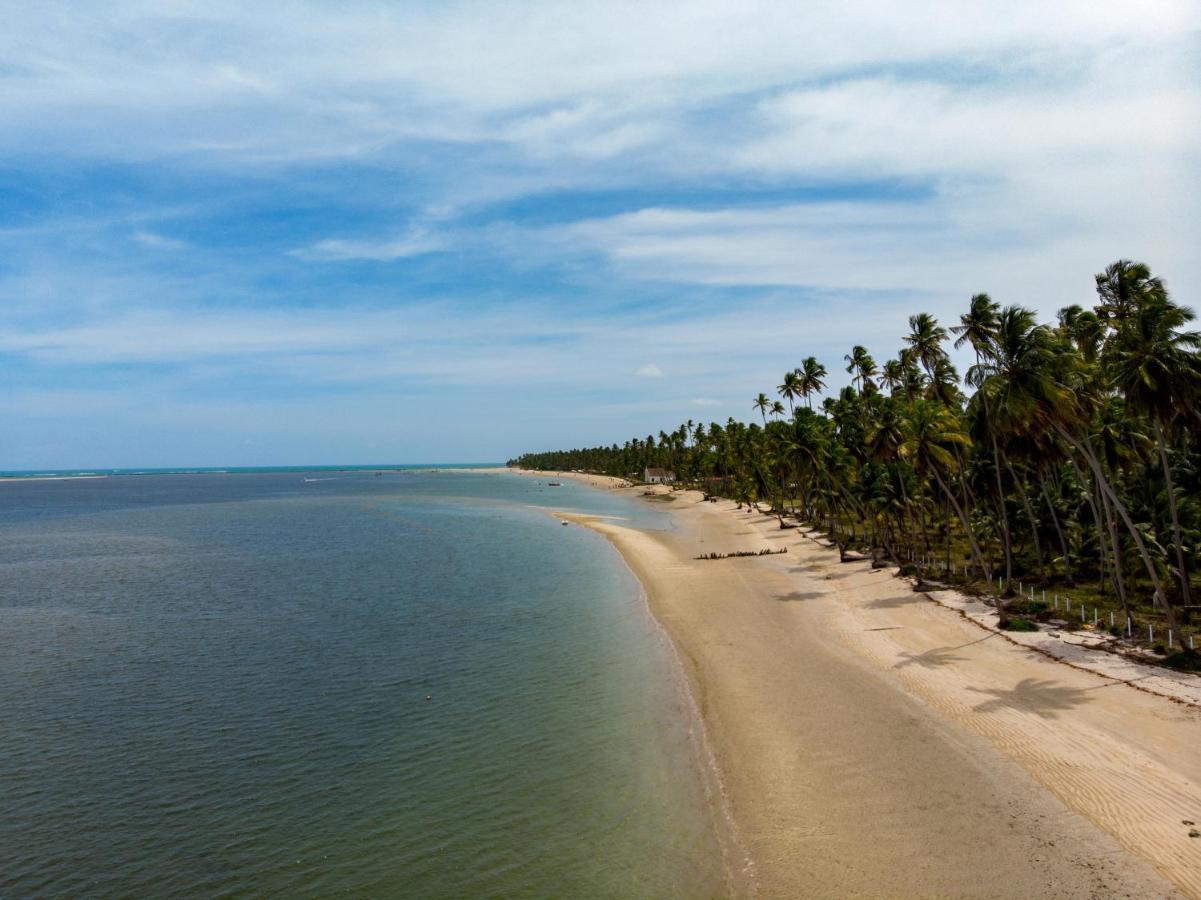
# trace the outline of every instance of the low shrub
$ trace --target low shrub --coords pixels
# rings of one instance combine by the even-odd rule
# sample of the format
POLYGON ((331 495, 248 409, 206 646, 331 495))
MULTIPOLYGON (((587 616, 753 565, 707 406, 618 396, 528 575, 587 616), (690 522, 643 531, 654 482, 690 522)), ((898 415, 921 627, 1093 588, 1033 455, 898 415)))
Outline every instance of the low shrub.
POLYGON ((1050 605, 1041 601, 1019 600, 1009 602, 1008 608, 1013 612, 1021 613, 1033 618, 1042 618, 1046 616, 1050 609, 1050 605))
POLYGON ((1002 627, 1006 630, 1016 632, 1033 632, 1039 630, 1037 624, 1027 619, 1020 617, 1011 617, 1002 627))
POLYGON ((1194 672, 1201 672, 1201 653, 1191 650, 1173 652, 1162 661, 1164 665, 1181 671, 1194 672))

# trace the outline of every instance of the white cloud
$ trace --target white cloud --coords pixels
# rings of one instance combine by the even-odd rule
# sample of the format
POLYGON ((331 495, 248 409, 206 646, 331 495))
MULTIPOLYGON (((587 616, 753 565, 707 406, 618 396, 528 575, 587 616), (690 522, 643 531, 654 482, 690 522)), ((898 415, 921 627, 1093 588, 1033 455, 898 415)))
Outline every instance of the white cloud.
MULTIPOLYGON (((237 159, 361 158, 410 139, 504 142, 535 156, 613 157, 674 136, 681 116, 752 95, 889 67, 1004 67, 1038 93, 1045 75, 1116 46, 1132 50, 1140 70, 1152 65, 1164 45, 1186 45, 1201 16, 1189 0, 1041 3, 1034 0, 970 5, 932 0, 897 5, 817 0, 800 9, 793 3, 579 2, 565 8, 547 3, 414 5, 273 3, 158 6, 127 0, 106 4, 103 16, 59 17, 50 6, 32 6, 0 36, 0 52, 9 73, 0 96, 0 145, 78 150, 136 159, 182 153, 237 159)), ((738 132, 719 127, 720 143, 740 142, 738 132)), ((1106 60, 1116 71, 1131 72, 1128 60, 1106 60)), ((684 155, 676 151, 664 160, 678 168, 684 155)), ((695 145, 710 157, 710 140, 695 145)))
POLYGON ((151 248, 175 251, 186 249, 188 244, 181 240, 171 238, 149 231, 139 231, 133 236, 136 241, 151 248))
POLYGON ((448 248, 449 243, 444 236, 433 234, 420 229, 413 229, 405 236, 393 239, 371 240, 325 239, 317 242, 310 247, 291 251, 290 255, 312 261, 339 261, 361 259, 381 261, 387 261, 438 252, 448 248))
MULTIPOLYGON (((155 162, 148 171, 183 184, 252 184, 262 211, 312 173, 362 195, 387 183, 418 216, 366 229, 342 217, 324 233, 290 239, 291 258, 256 259, 253 241, 211 265, 204 253, 123 255, 131 239, 152 250, 203 250, 203 231, 176 225, 193 211, 114 208, 94 217, 75 209, 61 234, 43 220, 0 231, 6 259, 18 261, 0 281, 0 350, 61 389, 63 407, 88 405, 71 391, 129 365, 128 397, 158 398, 154 416, 167 416, 197 389, 271 377, 291 389, 363 395, 354 427, 369 435, 396 393, 423 385, 519 387, 487 410, 515 422, 521 398, 566 386, 615 394, 603 411, 617 435, 699 408, 747 417, 750 398, 811 352, 836 366, 850 343, 864 342, 880 360, 894 350, 907 314, 922 307, 946 319, 979 289, 1044 310, 1091 297, 1090 274, 1115 257, 1145 258, 1185 302, 1199 306, 1201 126, 1194 54, 1201 9, 1193 0, 942 2, 683 3, 343 4, 290 3, 161 5, 115 0, 98 16, 65 16, 33 3, 0 34, 0 159, 74 164, 155 162), (364 303, 335 294, 355 290, 295 261, 406 260, 451 249, 497 261, 486 300, 422 302, 391 310, 381 287, 364 303), (666 191, 689 200, 550 227, 508 221, 473 227, 470 214, 498 201, 551 192, 624 192, 620 210, 666 191), (561 308, 525 300, 524 277, 568 268, 574 289, 561 308), (646 309, 599 310, 619 294, 626 302, 653 281, 646 309), (756 206, 749 187, 769 196, 823 196, 756 206), (673 376, 649 392, 633 375, 657 378, 673 376), (693 303, 724 291, 727 305, 693 303), (261 284, 286 286, 260 297, 261 284)), ((297 408, 213 403, 207 422, 300 422, 297 408)), ((357 197, 338 212, 370 207, 377 223, 390 198, 357 197)), ((576 213, 567 199, 556 220, 576 213)))

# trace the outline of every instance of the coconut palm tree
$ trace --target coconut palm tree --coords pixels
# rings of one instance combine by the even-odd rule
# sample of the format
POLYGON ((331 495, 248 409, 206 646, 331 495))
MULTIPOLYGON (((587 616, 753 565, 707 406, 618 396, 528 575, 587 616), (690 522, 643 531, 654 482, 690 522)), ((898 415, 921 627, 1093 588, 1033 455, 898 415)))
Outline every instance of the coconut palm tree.
POLYGON ((951 332, 957 335, 954 346, 958 350, 966 343, 972 347, 976 355, 977 362, 990 355, 996 336, 1000 306, 985 293, 981 293, 971 296, 969 311, 961 316, 960 324, 951 328, 951 332))
POLYGON ((924 312, 909 317, 910 332, 904 339, 907 346, 903 353, 907 355, 908 359, 920 365, 928 375, 932 375, 938 361, 946 356, 941 344, 948 338, 947 331, 939 325, 933 316, 924 312))
POLYGON ((1164 290, 1136 292, 1133 309, 1127 312, 1110 345, 1105 362, 1114 383, 1123 394, 1130 409, 1146 417, 1152 424, 1166 489, 1182 601, 1187 605, 1191 604, 1189 584, 1175 490, 1164 431, 1180 409, 1194 404, 1201 395, 1201 365, 1196 352, 1201 348, 1201 334, 1180 331, 1193 317, 1192 312, 1171 302, 1164 290))
POLYGON ((875 362, 865 347, 857 344, 844 359, 847 363, 846 372, 854 375, 853 382, 856 389, 868 390, 869 383, 874 388, 872 380, 878 371, 875 362))
POLYGON ((812 406, 811 396, 816 393, 820 393, 824 389, 827 370, 825 366, 816 360, 812 355, 803 360, 799 373, 801 394, 806 400, 807 405, 811 410, 812 406))
POLYGON ((764 426, 766 426, 766 417, 768 412, 771 408, 772 401, 764 393, 760 393, 755 399, 752 408, 758 410, 761 414, 764 426))
POLYGON ((798 371, 795 369, 786 373, 781 384, 777 388, 777 392, 786 399, 789 405, 790 417, 794 409, 794 401, 801 396, 801 383, 798 371))
MULTIPOLYGON (((984 579, 990 580, 991 576, 977 542, 967 514, 946 480, 956 468, 956 457, 951 448, 971 446, 970 438, 963 431, 955 415, 945 407, 929 400, 918 400, 909 406, 904 415, 905 438, 898 448, 899 457, 911 461, 919 473, 932 475, 958 516, 971 548, 974 561, 984 579)), ((999 604, 998 611, 1004 624, 1006 620, 1004 607, 999 604)))
POLYGON ((1095 276, 1096 288, 1101 301, 1097 309, 1098 317, 1112 325, 1117 325, 1134 315, 1141 303, 1154 299, 1166 299, 1166 290, 1162 280, 1152 276, 1148 265, 1119 259, 1095 276))
POLYGON ((905 382, 905 365, 898 359, 890 359, 885 362, 881 369, 881 383, 889 389, 890 393, 895 393, 901 389, 905 382))

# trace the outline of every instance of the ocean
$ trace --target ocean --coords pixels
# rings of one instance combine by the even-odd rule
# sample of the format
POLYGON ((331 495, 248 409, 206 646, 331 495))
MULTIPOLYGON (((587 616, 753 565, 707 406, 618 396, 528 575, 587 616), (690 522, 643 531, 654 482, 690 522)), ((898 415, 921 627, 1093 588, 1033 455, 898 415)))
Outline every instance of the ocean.
POLYGON ((644 528, 668 527, 664 514, 647 505, 568 482, 559 487, 516 475, 443 471, 291 470, 0 482, 0 896, 341 895, 360 897, 699 897, 721 893, 723 870, 691 708, 670 645, 648 613, 637 582, 603 538, 547 514, 551 508, 622 517, 644 528))

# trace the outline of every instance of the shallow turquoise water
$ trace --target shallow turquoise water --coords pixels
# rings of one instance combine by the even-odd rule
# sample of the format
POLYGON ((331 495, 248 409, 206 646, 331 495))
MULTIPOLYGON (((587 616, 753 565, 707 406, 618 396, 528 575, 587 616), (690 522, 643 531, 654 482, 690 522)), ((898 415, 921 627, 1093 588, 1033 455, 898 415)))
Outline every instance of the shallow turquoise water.
POLYGON ((605 542, 582 528, 562 526, 537 505, 632 517, 649 528, 664 524, 653 509, 569 483, 556 489, 516 476, 412 472, 383 475, 284 472, 232 475, 179 475, 0 484, 0 896, 242 895, 695 897, 720 892, 722 867, 689 728, 691 720, 668 647, 646 612, 637 584, 605 542))

